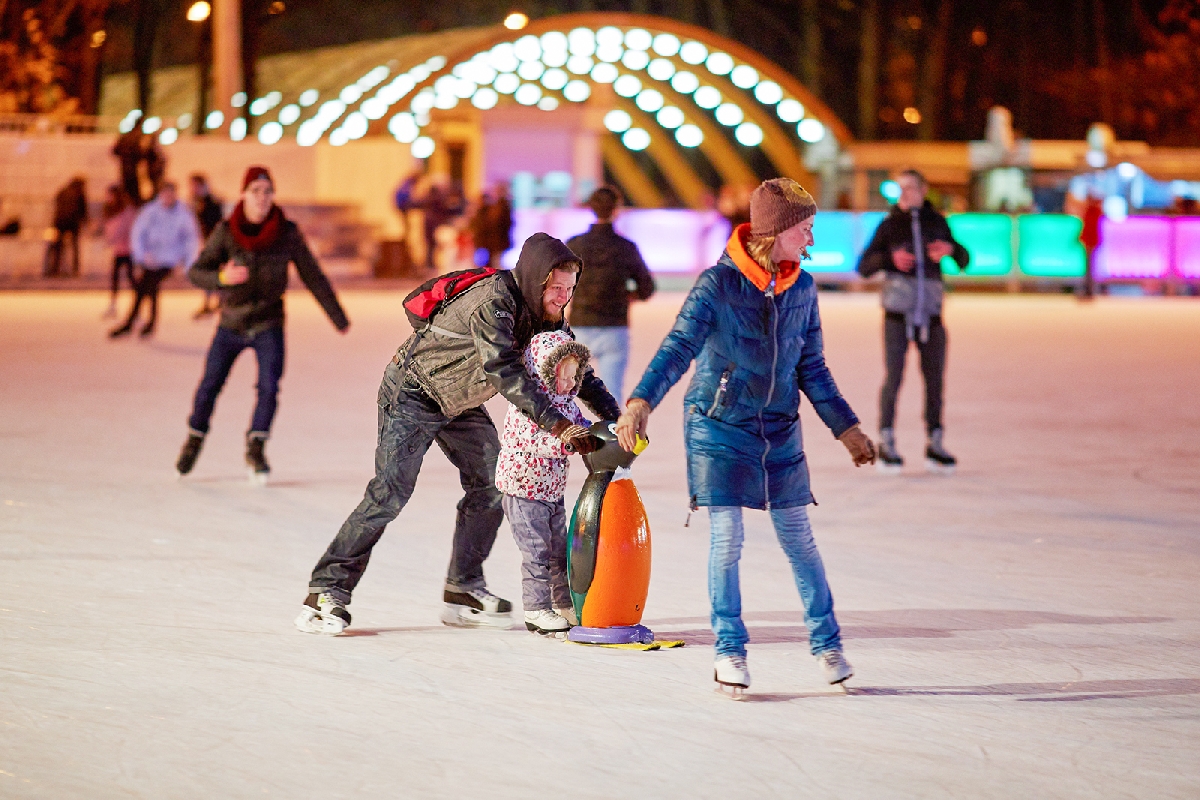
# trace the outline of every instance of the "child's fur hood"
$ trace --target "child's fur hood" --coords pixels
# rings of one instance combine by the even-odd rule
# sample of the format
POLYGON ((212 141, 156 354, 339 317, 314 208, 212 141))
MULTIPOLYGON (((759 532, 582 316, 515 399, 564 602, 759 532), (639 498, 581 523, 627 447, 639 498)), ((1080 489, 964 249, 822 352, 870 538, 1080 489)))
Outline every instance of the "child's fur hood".
POLYGON ((590 350, 584 345, 576 341, 568 333, 559 330, 540 333, 533 338, 524 353, 524 363, 530 374, 536 376, 545 391, 551 396, 559 396, 555 388, 555 374, 557 366, 565 357, 573 356, 580 362, 575 385, 568 396, 574 397, 580 388, 584 374, 590 360, 590 350))

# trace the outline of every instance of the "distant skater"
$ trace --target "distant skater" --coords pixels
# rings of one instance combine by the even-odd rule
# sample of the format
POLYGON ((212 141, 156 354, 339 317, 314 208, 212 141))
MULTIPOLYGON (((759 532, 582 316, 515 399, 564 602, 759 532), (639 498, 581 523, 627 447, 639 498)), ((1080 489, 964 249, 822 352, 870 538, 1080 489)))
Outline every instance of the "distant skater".
POLYGON ((928 471, 953 474, 957 460, 945 449, 942 415, 947 336, 942 317, 943 297, 942 260, 949 255, 961 271, 970 259, 966 249, 954 239, 946 219, 926 199, 928 188, 925 178, 916 170, 906 170, 896 178, 902 194, 888 216, 882 221, 860 259, 857 270, 865 278, 882 271, 885 275, 881 298, 884 311, 884 348, 886 375, 880 394, 880 436, 877 468, 884 473, 900 473, 904 462, 897 449, 894 427, 896 403, 910 342, 917 346, 925 387, 925 422, 927 434, 925 465, 928 471))
MULTIPOLYGON (((201 173, 195 173, 190 176, 190 202, 200 228, 202 241, 206 242, 224 216, 222 206, 212 194, 206 176, 201 173)), ((202 305, 193 315, 193 319, 199 319, 217 312, 218 306, 215 292, 204 291, 202 305)))
POLYGON ((284 370, 284 294, 287 288, 289 263, 294 263, 299 276, 340 333, 346 333, 350 324, 329 282, 310 251, 299 228, 274 204, 275 186, 267 168, 251 166, 245 174, 241 199, 228 220, 219 222, 187 275, 193 284, 219 295, 221 314, 188 420, 189 432, 176 464, 179 475, 191 473, 202 447, 218 397, 238 355, 249 347, 254 350, 258 364, 257 400, 246 437, 246 461, 253 481, 265 483, 270 471, 264 450, 277 408, 278 386, 284 370))
POLYGON ((102 210, 102 230, 104 239, 111 251, 113 259, 111 268, 110 287, 110 303, 103 317, 110 318, 117 316, 117 303, 120 284, 120 277, 123 271, 131 287, 135 285, 131 246, 132 227, 138 210, 119 184, 109 186, 105 203, 102 210))
POLYGON ((155 332, 157 319, 159 288, 175 267, 185 267, 194 258, 199 247, 199 232, 195 218, 189 208, 178 200, 176 185, 172 182, 164 182, 155 200, 143 206, 135 219, 131 236, 131 252, 137 272, 134 301, 126 323, 108 333, 110 337, 117 338, 130 334, 138 317, 143 300, 149 302, 149 316, 139 335, 146 338, 155 332))
POLYGON ((845 446, 856 466, 874 462, 874 449, 825 364, 815 282, 799 265, 813 242, 812 227, 817 208, 813 198, 797 182, 782 177, 762 183, 751 195, 750 221, 735 228, 719 263, 700 274, 670 330, 631 396, 616 428, 621 447, 632 452, 638 435, 643 435, 651 412, 694 363, 696 369, 685 396, 685 446, 691 509, 707 505, 710 519, 709 592, 715 641, 714 677, 719 687, 737 698, 750 683, 745 650, 750 637, 742 619, 739 565, 744 535, 742 508, 767 509, 802 599, 810 649, 829 684, 843 682, 854 674, 844 655, 831 592, 805 507, 813 501, 798 412, 802 392, 834 436, 845 446))
POLYGON ((596 216, 596 221, 586 232, 570 239, 567 244, 588 266, 581 277, 570 312, 570 320, 575 337, 589 348, 598 375, 617 398, 622 399, 630 346, 629 307, 632 300, 646 301, 655 293, 655 283, 635 243, 615 233, 613 225, 619 199, 616 189, 601 187, 591 194, 587 204, 596 216))

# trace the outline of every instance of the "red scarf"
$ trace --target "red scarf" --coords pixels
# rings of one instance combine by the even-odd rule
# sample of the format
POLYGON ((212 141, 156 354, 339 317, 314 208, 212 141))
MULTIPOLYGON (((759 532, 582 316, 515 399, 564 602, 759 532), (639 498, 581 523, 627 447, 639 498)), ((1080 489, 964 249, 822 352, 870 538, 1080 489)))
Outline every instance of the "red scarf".
POLYGON ((257 234, 251 235, 242 230, 244 225, 250 225, 244 213, 243 204, 240 200, 232 212, 229 221, 229 227, 234 240, 241 247, 256 253, 271 246, 280 236, 284 216, 277 205, 273 205, 257 234))

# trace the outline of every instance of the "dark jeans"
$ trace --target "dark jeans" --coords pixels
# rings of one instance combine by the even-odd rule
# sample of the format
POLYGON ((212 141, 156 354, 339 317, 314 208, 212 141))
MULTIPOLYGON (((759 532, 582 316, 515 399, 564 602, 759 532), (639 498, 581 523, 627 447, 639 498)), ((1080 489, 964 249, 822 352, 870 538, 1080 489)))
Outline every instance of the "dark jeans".
POLYGON ((131 256, 127 255, 116 255, 113 260, 111 278, 111 293, 115 299, 120 287, 120 276, 123 269, 131 286, 135 286, 134 272, 131 256))
POLYGON ((379 390, 378 431, 374 478, 368 483, 363 500, 346 520, 313 571, 309 592, 330 592, 347 604, 366 568, 372 550, 388 524, 397 517, 411 497, 425 453, 435 441, 452 464, 460 470, 460 482, 465 493, 459 503, 447 584, 462 589, 484 587, 483 561, 489 556, 503 517, 500 493, 495 486, 495 471, 500 442, 494 424, 483 407, 473 408, 451 419, 444 416, 434 402, 411 384, 403 384, 399 366, 389 363, 379 390))
POLYGON ((149 317, 145 327, 152 330, 156 324, 158 304, 158 297, 160 285, 170 275, 171 267, 161 268, 143 268, 134 283, 136 294, 132 308, 123 328, 128 329, 132 327, 138 316, 143 299, 148 299, 150 308, 149 317))
POLYGON ((223 387, 238 355, 248 347, 254 349, 258 366, 257 401, 249 430, 250 434, 268 434, 277 408, 278 385, 283 373, 285 356, 284 335, 282 326, 275 326, 249 337, 225 328, 218 327, 207 354, 205 371, 196 392, 192 413, 188 420, 189 428, 206 435, 217 398, 223 387))
POLYGON ((80 272, 80 259, 79 228, 57 228, 57 239, 48 245, 46 253, 43 273, 45 277, 57 276, 61 274, 67 274, 78 276, 80 272), (62 254, 68 235, 71 242, 70 249, 72 264, 69 273, 62 262, 62 254))
MULTIPOLYGON (((925 421, 928 432, 942 427, 943 383, 945 369, 947 345, 947 334, 939 316, 930 320, 927 342, 915 341, 920 357, 920 363, 925 385, 925 421)), ((884 338, 886 375, 880 397, 880 429, 894 428, 896 399, 902 382, 909 342, 904 317, 900 315, 886 314, 884 322, 884 338)))

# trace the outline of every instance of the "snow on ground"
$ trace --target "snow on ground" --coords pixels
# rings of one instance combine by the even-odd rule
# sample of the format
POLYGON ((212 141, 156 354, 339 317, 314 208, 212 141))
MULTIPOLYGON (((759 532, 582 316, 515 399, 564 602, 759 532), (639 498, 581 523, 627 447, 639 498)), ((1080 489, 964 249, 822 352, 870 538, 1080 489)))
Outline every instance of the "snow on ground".
MULTIPOLYGON (((956 296, 951 299, 947 442, 963 465, 953 479, 921 472, 920 385, 913 360, 901 400, 900 444, 910 468, 898 479, 855 468, 808 407, 803 411, 818 507, 811 511, 856 675, 849 697, 823 686, 808 651, 798 596, 764 513, 750 511, 742 577, 753 680, 751 702, 732 703, 713 694, 705 578, 707 518, 699 512, 687 528, 679 387, 651 419, 652 446, 634 468, 654 529, 655 565, 646 621, 661 634, 688 640, 683 650, 644 653, 588 649, 524 633, 451 630, 436 621, 459 483, 441 453, 431 451, 411 505, 387 531, 353 603, 354 636, 319 639, 291 628, 309 572, 370 477, 375 431, 375 390, 384 365, 407 331, 396 292, 356 290, 343 293, 354 327, 339 337, 305 292, 293 293, 281 408, 268 449, 276 480, 256 489, 245 480, 240 444, 252 406, 253 354, 237 364, 195 474, 178 482, 172 471, 212 324, 191 322, 196 292, 168 292, 157 339, 109 342, 100 292, 0 293, 0 798, 519 797, 564 792, 574 797, 1197 797, 1200 787, 1200 608, 1195 587, 1200 565, 1200 303, 1169 299, 1103 299, 1086 306, 1064 297, 956 296)), ((882 366, 879 310, 871 296, 827 294, 821 299, 829 361, 844 393, 873 432, 882 366)), ((631 386, 671 321, 683 295, 667 294, 636 310, 631 386)), ((518 553, 505 526, 486 568, 493 590, 519 599, 518 553)), ((570 499, 584 472, 576 462, 570 499)))

